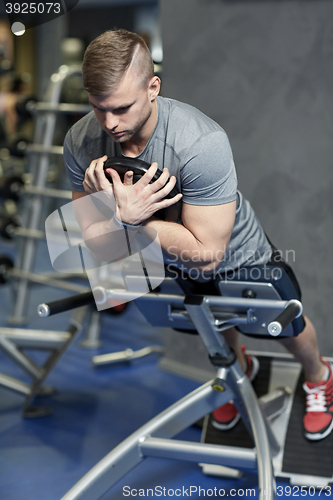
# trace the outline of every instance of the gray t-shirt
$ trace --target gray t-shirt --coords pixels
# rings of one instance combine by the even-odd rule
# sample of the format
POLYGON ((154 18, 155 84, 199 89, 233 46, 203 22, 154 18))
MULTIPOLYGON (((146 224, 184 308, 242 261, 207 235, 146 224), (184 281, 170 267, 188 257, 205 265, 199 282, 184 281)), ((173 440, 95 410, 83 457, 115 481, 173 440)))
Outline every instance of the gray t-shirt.
MULTIPOLYGON (((224 271, 267 262, 271 255, 271 248, 250 204, 237 189, 237 180, 234 162, 228 138, 224 130, 215 122, 192 106, 170 99, 158 96, 157 100, 158 106, 158 122, 148 142, 138 158, 149 163, 157 162, 160 169, 167 167, 171 175, 175 175, 177 179, 177 186, 183 195, 182 202, 189 204, 207 206, 219 205, 237 200, 236 218, 231 238, 221 263, 219 270, 224 271)), ((102 129, 101 129, 93 111, 76 123, 67 134, 64 144, 64 160, 73 190, 82 191, 85 172, 91 161, 106 154, 108 157, 124 156, 119 143, 114 143, 102 129)))

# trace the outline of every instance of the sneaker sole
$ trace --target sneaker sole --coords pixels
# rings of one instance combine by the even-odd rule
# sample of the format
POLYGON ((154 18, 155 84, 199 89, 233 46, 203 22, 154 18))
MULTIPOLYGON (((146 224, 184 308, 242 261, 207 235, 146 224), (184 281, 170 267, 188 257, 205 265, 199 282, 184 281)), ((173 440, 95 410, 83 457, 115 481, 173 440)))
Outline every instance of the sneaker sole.
POLYGON ((252 371, 250 376, 249 379, 252 382, 254 380, 258 373, 260 368, 260 364, 258 358, 254 356, 251 356, 252 364, 252 371))
POLYGON ((333 418, 329 426, 324 433, 321 434, 317 433, 315 434, 304 432, 304 436, 309 440, 316 441, 323 439, 328 436, 331 432, 333 428, 333 418))
POLYGON ((211 421, 213 427, 219 430, 229 430, 233 428, 238 422, 240 419, 240 415, 238 412, 236 416, 231 422, 227 423, 229 424, 224 424, 220 423, 213 419, 211 421))
MULTIPOLYGON (((324 433, 320 434, 318 433, 313 434, 311 433, 307 433, 304 429, 304 435, 306 439, 313 441, 318 441, 325 438, 326 437, 332 432, 333 426, 333 418, 329 426, 324 433)), ((328 362, 326 361, 325 363, 331 371, 333 374, 333 363, 328 362)))

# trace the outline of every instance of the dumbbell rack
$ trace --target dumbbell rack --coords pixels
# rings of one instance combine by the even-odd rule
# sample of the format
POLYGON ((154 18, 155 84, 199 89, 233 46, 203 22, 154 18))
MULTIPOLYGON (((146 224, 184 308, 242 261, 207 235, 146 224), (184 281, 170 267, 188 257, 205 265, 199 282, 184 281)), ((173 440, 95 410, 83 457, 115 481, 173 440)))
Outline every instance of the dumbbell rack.
MULTIPOLYGON (((81 67, 62 66, 56 74, 52 75, 47 95, 47 102, 39 103, 31 103, 30 110, 35 116, 35 131, 33 144, 27 148, 28 170, 31 183, 21 183, 17 186, 20 194, 24 195, 23 223, 21 227, 13 226, 12 233, 20 238, 15 266, 13 268, 9 258, 1 258, 0 281, 4 284, 8 278, 13 277, 16 290, 16 296, 12 315, 7 321, 13 326, 27 324, 27 313, 29 287, 33 282, 61 288, 75 292, 82 292, 90 290, 89 286, 84 286, 69 282, 64 279, 58 279, 59 274, 39 275, 33 273, 38 242, 45 239, 45 232, 41 229, 47 201, 59 199, 71 200, 71 191, 48 187, 48 172, 53 158, 63 156, 63 147, 53 145, 58 114, 84 114, 90 111, 91 106, 76 104, 63 104, 59 102, 65 81, 73 75, 81 74, 81 67)), ((0 349, 32 380, 30 384, 0 373, 0 386, 25 396, 22 411, 24 417, 39 417, 51 413, 48 408, 31 406, 36 395, 43 396, 53 393, 54 389, 43 385, 46 378, 80 331, 87 308, 80 308, 71 316, 67 332, 9 328, 0 328, 0 349), (40 364, 27 353, 30 349, 47 352, 47 357, 40 364)))
MULTIPOLYGON (((15 266, 9 273, 16 278, 16 297, 12 315, 7 320, 9 324, 18 325, 27 324, 28 293, 31 282, 40 282, 78 292, 78 286, 67 283, 64 279, 41 277, 33 273, 38 242, 46 236, 41 228, 43 211, 45 207, 45 202, 51 198, 71 200, 71 192, 47 187, 47 179, 51 158, 55 156, 63 156, 63 147, 53 145, 58 114, 85 114, 91 110, 90 105, 60 103, 61 91, 66 80, 74 75, 81 74, 81 68, 76 66, 62 66, 56 74, 52 75, 47 93, 49 97, 47 102, 41 103, 32 103, 29 109, 35 116, 35 131, 33 144, 27 148, 28 168, 32 180, 31 185, 23 186, 23 194, 29 194, 29 202, 26 206, 24 217, 24 227, 17 227, 13 229, 14 234, 19 236, 21 240, 15 266)), ((83 287, 79 288, 83 291, 83 287)))

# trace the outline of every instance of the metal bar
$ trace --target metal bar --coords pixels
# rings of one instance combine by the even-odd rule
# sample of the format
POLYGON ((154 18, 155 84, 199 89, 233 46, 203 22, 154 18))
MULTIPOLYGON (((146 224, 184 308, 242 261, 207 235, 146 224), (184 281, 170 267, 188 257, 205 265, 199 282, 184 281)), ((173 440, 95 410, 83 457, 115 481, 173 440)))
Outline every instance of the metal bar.
MULTIPOLYGON (((259 498, 262 500, 273 497, 275 490, 275 482, 270 447, 270 442, 266 430, 266 423, 259 407, 258 401, 251 384, 249 380, 244 374, 237 360, 230 367, 219 370, 218 377, 223 377, 222 373, 226 375, 226 380, 231 388, 234 395, 233 399, 242 417, 244 423, 253 437, 257 452, 258 461, 259 498), (267 498, 265 492, 271 492, 271 495, 268 493, 267 498)), ((226 360, 230 357, 231 352, 223 336, 218 333, 217 328, 214 324, 214 317, 209 307, 211 297, 206 298, 195 296, 187 296, 185 302, 185 306, 195 326, 211 356, 220 356, 226 360)), ((218 298, 225 299, 223 296, 218 298)))
POLYGON ((0 338, 5 338, 17 346, 23 348, 46 349, 58 349, 70 338, 70 334, 67 332, 40 330, 30 330, 10 328, 0 328, 0 338))
POLYGON ((25 186, 22 191, 25 193, 43 196, 58 198, 67 199, 71 200, 72 199, 72 195, 71 191, 57 189, 47 188, 43 188, 30 185, 25 185, 25 186))
MULTIPOLYGON (((212 296, 205 296, 204 299, 205 303, 209 306, 213 306, 228 307, 232 313, 232 308, 242 308, 246 310, 250 308, 257 309, 261 309, 270 308, 278 310, 285 307, 289 301, 279 300, 251 299, 236 297, 212 296)), ((102 287, 95 287, 94 292, 98 293, 101 301, 100 304, 109 299, 116 298, 125 298, 129 300, 134 300, 138 297, 136 293, 120 289, 106 289, 102 287)), ((161 294, 152 292, 140 297, 140 301, 150 301, 156 299, 173 304, 183 304, 185 299, 184 295, 169 294, 161 294)))
MULTIPOLYGON (((101 313, 92 307, 89 308, 88 328, 86 332, 85 338, 81 341, 81 345, 85 347, 91 348, 95 348, 100 346, 102 342, 100 340, 101 318, 101 313)), ((40 316, 39 309, 38 309, 38 313, 40 316)))
POLYGON ((148 437, 140 443, 139 448, 144 457, 152 457, 174 459, 195 462, 211 463, 217 465, 221 465, 242 470, 257 470, 257 456, 255 450, 250 449, 227 446, 199 443, 189 442, 177 440, 169 440, 158 438, 154 438, 148 437))
MULTIPOLYGON (((227 323, 231 325, 236 324, 248 324, 248 319, 247 315, 243 314, 236 315, 236 314, 221 312, 217 311, 213 311, 214 316, 217 320, 215 323, 219 326, 223 325, 227 323)), ((187 311, 183 310, 174 310, 170 309, 169 316, 171 320, 185 320, 190 321, 190 317, 187 311)))
POLYGON ((15 227, 12 232, 15 236, 19 237, 37 239, 45 239, 45 234, 43 231, 36 229, 20 227, 15 227))
POLYGON ((109 489, 144 459, 139 448, 140 443, 149 436, 164 438, 171 438, 205 415, 232 398, 232 393, 228 390, 222 393, 213 391, 210 381, 183 398, 147 423, 123 442, 107 455, 80 480, 70 491, 66 493, 62 500, 97 500, 109 489))
MULTIPOLYGON (((124 289, 106 289, 100 286, 96 286, 98 287, 94 287, 93 292, 96 299, 97 303, 102 304, 108 299, 117 298, 125 298, 129 301, 137 299, 137 292, 131 292, 124 289)), ((150 292, 149 294, 141 296, 138 300, 142 301, 158 299, 160 301, 169 303, 177 305, 183 305, 185 299, 184 295, 170 294, 163 294, 150 292)))
POLYGON ((49 277, 49 276, 38 275, 34 273, 29 272, 14 268, 13 267, 8 274, 14 277, 24 278, 30 281, 46 285, 52 287, 59 288, 75 292, 82 293, 86 292, 90 290, 90 286, 77 285, 73 283, 69 283, 63 280, 49 277))
POLYGON ((12 359, 15 363, 21 367, 23 371, 27 373, 29 376, 35 380, 39 380, 43 374, 43 370, 30 358, 25 354, 17 349, 17 348, 14 344, 4 337, 0 337, 0 347, 6 355, 12 359))
POLYGON ((27 395, 30 393, 30 386, 18 380, 0 373, 0 386, 12 391, 20 394, 27 395))
POLYGON ((29 154, 40 154, 45 153, 54 155, 58 156, 62 156, 63 154, 63 147, 61 146, 50 145, 38 144, 30 144, 26 149, 26 153, 29 154))
MULTIPOLYGON (((269 438, 267 432, 268 427, 266 422, 260 409, 258 401, 252 385, 249 379, 243 373, 241 379, 239 372, 239 364, 237 363, 228 369, 229 375, 227 380, 233 390, 240 398, 246 410, 246 414, 249 420, 257 454, 259 493, 259 500, 275 499, 275 495, 276 489, 269 438)), ((241 411, 242 418, 244 416, 240 407, 237 408, 241 411)))
POLYGON ((220 335, 215 324, 215 319, 207 303, 203 297, 191 296, 187 296, 185 302, 185 307, 189 315, 209 353, 212 357, 219 356, 223 357, 226 359, 230 358, 231 354, 230 348, 225 341, 223 336, 220 335))
POLYGON ((256 309, 263 309, 267 308, 278 309, 287 305, 288 301, 278 300, 254 299, 243 298, 237 297, 209 296, 205 296, 205 302, 210 306, 233 306, 237 308, 242 308, 247 309, 251 308, 256 309))
POLYGON ((53 113, 78 114, 84 114, 89 113, 92 109, 91 105, 77 104, 58 103, 50 102, 39 102, 37 103, 31 102, 27 107, 30 112, 42 113, 47 112, 53 113))
POLYGON ((127 349, 123 351, 106 354, 94 356, 92 359, 93 366, 98 366, 120 362, 129 361, 141 358, 146 356, 152 353, 163 353, 165 349, 163 346, 157 346, 149 346, 136 351, 134 351, 131 349, 127 349))
POLYGON ((83 321, 86 311, 86 307, 81 308, 76 310, 71 317, 70 324, 67 331, 68 337, 67 341, 65 341, 58 351, 50 352, 52 353, 47 359, 42 368, 42 376, 32 385, 30 393, 25 400, 22 411, 23 411, 23 416, 29 412, 29 408, 32 402, 36 395, 40 393, 42 386, 43 382, 50 372, 59 361, 68 348, 80 332, 82 328, 83 321))

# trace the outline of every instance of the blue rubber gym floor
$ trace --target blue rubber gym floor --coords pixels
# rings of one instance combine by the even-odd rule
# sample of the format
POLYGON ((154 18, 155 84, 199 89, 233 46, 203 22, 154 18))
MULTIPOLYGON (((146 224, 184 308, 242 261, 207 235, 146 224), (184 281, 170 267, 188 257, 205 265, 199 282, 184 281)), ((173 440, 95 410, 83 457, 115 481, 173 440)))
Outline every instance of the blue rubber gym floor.
MULTIPOLYGON (((46 383, 57 388, 59 393, 47 398, 39 398, 35 403, 51 407, 53 411, 52 415, 36 419, 23 419, 20 412, 23 400, 21 396, 0 388, 0 500, 58 500, 92 467, 119 443, 146 422, 183 396, 196 388, 200 384, 163 371, 158 368, 158 356, 154 354, 131 363, 93 368, 91 361, 93 355, 118 351, 128 348, 137 349, 154 344, 163 344, 163 336, 167 334, 167 330, 159 330, 149 325, 134 304, 130 304, 122 315, 114 316, 102 312, 101 345, 97 350, 81 346, 84 331, 61 359, 49 376, 46 383)), ((227 480, 203 474, 198 464, 160 459, 146 459, 103 497, 104 500, 133 498, 221 498, 223 493, 225 497, 258 497, 257 476, 251 476, 227 480)), ((37 316, 37 304, 68 296, 68 292, 41 285, 32 285, 30 293, 29 318, 28 328, 66 331, 71 313, 63 313, 43 320, 37 316)), ((0 326, 6 326, 6 319, 12 309, 13 293, 10 282, 0 287, 0 326)), ((1 372, 13 377, 25 380, 20 369, 0 352, 1 372)), ((42 273, 51 270, 45 245, 41 244, 38 251, 36 271, 42 273)), ((200 442, 201 430, 192 426, 178 437, 200 442)), ((278 498, 293 497, 295 492, 285 483, 279 482, 278 498)), ((15 256, 14 243, 0 242, 0 254, 15 256)), ((316 498, 327 496, 323 490, 321 494, 309 490, 309 496, 316 498)))

